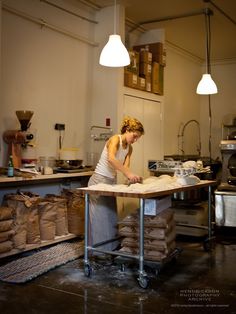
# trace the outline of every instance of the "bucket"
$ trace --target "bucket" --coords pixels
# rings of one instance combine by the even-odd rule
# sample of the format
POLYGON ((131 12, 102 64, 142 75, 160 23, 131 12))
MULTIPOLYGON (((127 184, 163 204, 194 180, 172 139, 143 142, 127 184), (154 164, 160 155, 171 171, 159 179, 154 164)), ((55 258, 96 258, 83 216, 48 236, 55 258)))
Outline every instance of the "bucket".
POLYGON ((62 160, 74 160, 81 159, 78 157, 79 149, 74 147, 75 148, 71 147, 73 148, 64 148, 60 149, 59 154, 59 159, 62 160))
POLYGON ((42 156, 40 157, 39 158, 39 162, 40 166, 44 168, 47 167, 54 168, 56 165, 56 158, 54 157, 50 157, 42 156))
POLYGON ((85 165, 89 166, 96 167, 97 164, 99 159, 99 154, 94 152, 87 152, 87 164, 85 165))

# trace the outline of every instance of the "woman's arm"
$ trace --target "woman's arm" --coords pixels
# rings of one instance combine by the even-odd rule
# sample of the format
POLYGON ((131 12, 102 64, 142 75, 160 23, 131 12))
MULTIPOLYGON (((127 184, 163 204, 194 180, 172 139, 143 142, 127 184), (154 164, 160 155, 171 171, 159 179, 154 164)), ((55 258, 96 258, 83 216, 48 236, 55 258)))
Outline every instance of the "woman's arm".
POLYGON ((111 138, 107 144, 108 154, 108 161, 114 169, 118 170, 119 171, 128 178, 130 182, 135 183, 135 182, 139 182, 143 179, 141 177, 132 173, 129 168, 131 153, 132 155, 132 146, 129 146, 129 150, 127 156, 126 156, 124 164, 123 164, 118 160, 115 157, 120 144, 119 143, 119 137, 120 136, 116 135, 111 138))
POLYGON ((124 162, 124 166, 128 168, 130 167, 130 163, 131 157, 133 150, 132 146, 130 144, 129 149, 128 154, 127 154, 124 162))

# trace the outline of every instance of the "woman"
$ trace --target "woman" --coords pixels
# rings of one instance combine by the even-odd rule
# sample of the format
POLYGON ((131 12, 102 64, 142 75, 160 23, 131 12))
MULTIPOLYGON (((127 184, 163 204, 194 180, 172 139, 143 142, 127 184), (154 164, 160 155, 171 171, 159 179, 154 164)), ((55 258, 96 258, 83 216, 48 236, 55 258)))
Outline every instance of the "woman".
MULTIPOLYGON (((123 121, 121 127, 121 134, 113 135, 106 143, 94 173, 91 177, 88 183, 88 186, 100 183, 112 184, 116 184, 117 175, 117 171, 119 171, 127 178, 129 183, 137 183, 142 181, 142 178, 138 175, 134 174, 129 168, 132 151, 132 144, 136 142, 144 133, 144 128, 140 121, 134 118, 127 117, 123 121)), ((116 198, 114 197, 96 196, 90 195, 90 224, 91 228, 90 239, 89 238, 90 245, 111 239, 115 237, 117 233, 117 211, 116 198)), ((99 248, 111 251, 117 247, 117 241, 106 244, 99 248)))

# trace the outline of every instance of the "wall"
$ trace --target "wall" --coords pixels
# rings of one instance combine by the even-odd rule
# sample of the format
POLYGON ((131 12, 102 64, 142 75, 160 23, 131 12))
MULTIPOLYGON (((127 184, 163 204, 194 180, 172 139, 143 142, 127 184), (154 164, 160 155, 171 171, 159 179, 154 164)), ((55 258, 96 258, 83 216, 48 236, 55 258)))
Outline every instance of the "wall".
MULTIPOLYGON (((91 126, 93 125, 106 126, 106 118, 109 118, 111 123, 110 126, 115 134, 118 131, 120 119, 120 108, 122 105, 121 100, 123 81, 123 67, 115 68, 106 67, 100 65, 99 62, 100 53, 107 42, 110 35, 114 33, 114 7, 110 6, 98 11, 96 15, 96 20, 100 23, 96 26, 95 35, 95 39, 100 45, 94 49, 93 53, 94 65, 93 63, 92 84, 92 89, 90 106, 91 112, 91 126)), ((118 5, 116 8, 117 16, 117 24, 116 26, 117 34, 121 35, 121 38, 124 38, 124 8, 118 5)), ((90 142, 90 151, 99 155, 101 152, 105 143, 104 141, 94 141, 88 138, 88 142, 90 142)), ((94 129, 92 133, 99 134, 98 130, 94 129)), ((103 132, 107 130, 99 130, 103 132)))
MULTIPOLYGON (((58 148, 58 132, 54 130, 54 123, 65 123, 66 129, 63 145, 67 147, 75 146, 80 148, 81 158, 86 159, 86 151, 100 151, 105 142, 95 143, 96 147, 91 147, 95 144, 90 138, 90 127, 95 124, 104 125, 107 117, 111 118, 111 127, 116 133, 122 116, 123 74, 123 68, 113 69, 102 67, 98 63, 100 53, 113 29, 113 6, 96 13, 82 6, 77 7, 78 1, 68 1, 58 0, 57 4, 99 21, 99 24, 92 24, 54 8, 38 0, 9 0, 4 3, 37 18, 41 18, 70 32, 89 39, 100 45, 94 46, 38 25, 6 11, 2 10, 2 29, 1 88, 0 159, 0 165, 3 165, 6 147, 2 140, 2 133, 7 129, 19 129, 19 124, 15 115, 15 110, 33 110, 32 126, 37 132, 37 144, 38 156, 56 156, 58 148)), ((199 120, 201 128, 202 155, 208 155, 208 108, 205 96, 200 96, 195 94, 197 84, 201 77, 202 71, 199 61, 167 44, 167 65, 165 69, 164 122, 164 154, 171 154, 180 153, 178 135, 180 126, 192 119, 199 120)), ((235 92, 234 88, 236 62, 217 64, 212 67, 212 72, 220 92, 212 97, 212 135, 213 157, 219 156, 219 142, 221 138, 221 122, 224 115, 235 112, 235 92)), ((196 153, 197 129, 195 124, 190 124, 186 129, 186 135, 184 139, 185 152, 189 154, 196 153)), ((118 30, 124 39, 124 9, 118 5, 118 30)))
POLYGON ((182 133, 184 125, 190 120, 196 120, 200 125, 200 114, 199 97, 195 92, 199 77, 200 77, 200 61, 194 57, 168 43, 165 43, 165 32, 163 29, 148 31, 138 36, 137 33, 129 33, 128 37, 130 46, 137 44, 142 44, 156 42, 164 42, 167 53, 167 64, 164 70, 164 95, 163 99, 164 105, 164 155, 182 154, 182 148, 185 154, 199 154, 199 131, 198 124, 194 122, 189 123, 185 128, 184 137, 177 136, 182 133))
MULTIPOLYGON (((225 116, 229 114, 234 114, 236 117, 236 95, 235 91, 236 73, 236 60, 232 60, 230 63, 226 61, 221 63, 217 63, 212 65, 212 76, 218 88, 218 94, 212 95, 211 98, 212 124, 212 156, 214 159, 218 157, 221 159, 221 154, 219 145, 222 138, 222 123, 225 116)), ((208 96, 201 96, 200 103, 200 108, 201 122, 204 130, 206 130, 209 134, 208 105, 208 96)), ((204 142, 204 146, 203 148, 206 155, 209 151, 207 137, 204 142)))
MULTIPOLYGON (((84 42, 39 25, 3 10, 2 15, 2 69, 1 73, 2 79, 1 118, 0 130, 1 138, 4 130, 11 129, 19 129, 19 124, 15 114, 15 110, 33 110, 32 128, 37 130, 37 156, 56 156, 58 149, 58 131, 53 130, 55 123, 65 123, 66 130, 63 143, 63 147, 79 147, 81 158, 85 158, 87 128, 89 121, 88 103, 90 103, 93 60, 93 46, 84 42)), ((25 0, 17 1, 7 1, 7 5, 37 18, 42 19, 71 33, 89 39, 93 42, 95 24, 90 23, 39 1, 25 0)), ((79 9, 63 1, 58 1, 57 4, 91 18, 95 19, 94 14, 83 7, 79 9)), ((7 145, 1 143, 1 164, 3 164, 7 145)))
MULTIPOLYGON (((165 76, 164 95, 165 99, 164 114, 164 155, 178 154, 182 154, 181 150, 182 146, 182 138, 178 136, 184 124, 190 120, 195 119, 200 122, 201 138, 201 156, 210 157, 209 146, 209 109, 208 96, 195 94, 196 88, 205 70, 205 65, 201 66, 200 61, 187 53, 179 50, 167 43, 167 65, 165 69, 165 76)), ((219 145, 222 138, 222 122, 225 115, 232 114, 236 115, 236 97, 235 90, 236 68, 236 59, 229 60, 231 61, 223 60, 217 63, 212 62, 212 76, 218 87, 218 93, 210 96, 211 102, 212 119, 211 138, 211 157, 214 159, 221 158, 221 154, 219 145)), ((184 150, 186 154, 197 154, 198 135, 196 123, 191 123, 185 128, 184 143, 184 150)))
MULTIPOLYGON (((182 154, 182 141, 184 141, 183 145, 184 153, 187 154, 198 154, 197 147, 199 140, 197 124, 193 122, 187 125, 184 132, 184 138, 178 137, 181 133, 185 124, 192 119, 197 120, 201 125, 200 116, 199 95, 196 94, 196 89, 200 75, 200 65, 199 60, 173 47, 169 44, 166 44, 167 55, 166 59, 164 93, 165 101, 164 134, 164 155, 182 154)), ((203 143, 204 138, 200 139, 203 143)))
MULTIPOLYGON (((54 128, 55 123, 64 123, 66 128, 64 136, 63 147, 80 147, 80 157, 87 162, 87 152, 100 153, 105 141, 99 142, 92 141, 90 128, 94 125, 105 126, 106 118, 110 118, 112 130, 116 133, 120 119, 120 106, 122 107, 123 68, 109 68, 99 65, 99 55, 109 36, 114 30, 114 6, 97 11, 92 11, 82 5, 78 7, 72 4, 78 5, 78 1, 58 1, 56 4, 99 22, 95 24, 90 23, 37 0, 8 0, 7 5, 34 17, 42 19, 78 36, 88 39, 98 45, 91 45, 84 42, 43 27, 3 10, 3 36, 2 40, 3 52, 2 61, 4 65, 2 76, 3 80, 2 85, 4 91, 1 101, 3 110, 1 118, 3 122, 0 127, 1 134, 8 129, 19 129, 19 124, 15 114, 15 110, 33 110, 32 129, 37 130, 37 156, 55 156, 58 152, 59 134, 54 128)), ((117 32, 124 38, 124 8, 117 5, 117 32)), ((4 164, 4 158, 6 154, 6 144, 3 143, 4 148, 1 152, 1 164, 4 164)))

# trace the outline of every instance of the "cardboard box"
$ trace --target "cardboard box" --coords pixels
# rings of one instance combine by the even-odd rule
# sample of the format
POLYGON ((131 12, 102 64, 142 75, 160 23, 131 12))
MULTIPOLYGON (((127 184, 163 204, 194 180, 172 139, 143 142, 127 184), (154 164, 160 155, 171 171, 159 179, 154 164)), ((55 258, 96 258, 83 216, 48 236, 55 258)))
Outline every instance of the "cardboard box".
POLYGON ((164 54, 153 54, 154 58, 153 56, 153 61, 158 63, 162 65, 162 66, 166 66, 166 52, 162 53, 164 54))
POLYGON ((145 90, 146 84, 146 79, 142 77, 138 77, 138 89, 143 90, 145 90))
POLYGON ((152 66, 151 87, 151 91, 156 94, 163 95, 164 91, 164 67, 158 63, 157 62, 153 62, 152 66))
POLYGON ((140 63, 139 70, 140 77, 141 76, 146 78, 147 77, 151 77, 152 69, 152 64, 146 63, 140 63))
POLYGON ((130 63, 129 65, 125 67, 125 71, 132 72, 138 75, 139 73, 139 63, 140 61, 139 52, 132 50, 128 51, 129 53, 130 59, 130 63))
POLYGON ((151 87, 151 77, 146 77, 146 81, 145 88, 146 91, 151 92, 152 88, 151 87))
POLYGON ((182 207, 173 208, 174 210, 174 219, 176 223, 176 233, 178 234, 194 236, 204 236, 209 232, 205 229, 203 229, 191 228, 191 225, 203 226, 207 226, 208 222, 208 212, 207 203, 206 205, 200 206, 195 205, 189 208, 189 207, 182 207), (188 225, 186 226, 181 226, 181 224, 188 225))
POLYGON ((140 63, 147 63, 152 64, 152 53, 150 51, 143 49, 141 49, 139 53, 140 55, 140 63))
POLYGON ((144 214, 147 215, 155 216, 159 214, 164 210, 171 207, 172 203, 171 200, 171 196, 166 196, 168 197, 164 197, 157 199, 145 199, 144 210, 144 214))
POLYGON ((155 42, 157 43, 152 43, 141 45, 134 46, 133 49, 138 52, 139 52, 143 49, 145 49, 152 53, 152 60, 153 62, 157 62, 162 65, 165 66, 166 64, 166 49, 164 48, 164 44, 160 42, 155 42))
POLYGON ((153 54, 163 54, 164 50, 164 46, 162 42, 157 42, 155 43, 151 43, 140 45, 134 46, 133 49, 134 50, 138 52, 139 52, 143 49, 150 51, 153 54))
POLYGON ((134 88, 138 88, 138 78, 137 74, 127 71, 125 71, 124 74, 124 85, 130 87, 134 88))

